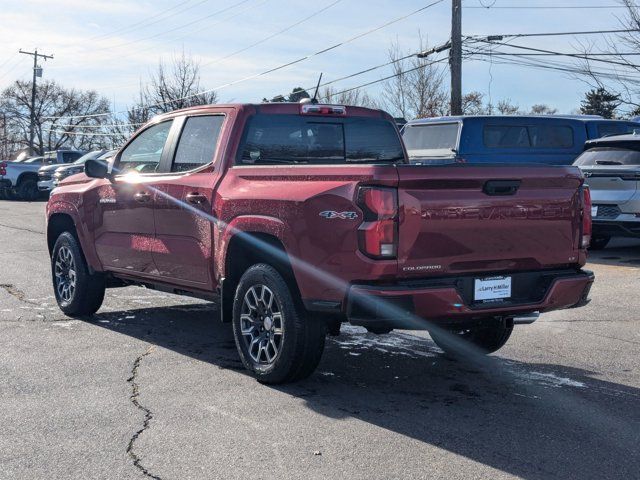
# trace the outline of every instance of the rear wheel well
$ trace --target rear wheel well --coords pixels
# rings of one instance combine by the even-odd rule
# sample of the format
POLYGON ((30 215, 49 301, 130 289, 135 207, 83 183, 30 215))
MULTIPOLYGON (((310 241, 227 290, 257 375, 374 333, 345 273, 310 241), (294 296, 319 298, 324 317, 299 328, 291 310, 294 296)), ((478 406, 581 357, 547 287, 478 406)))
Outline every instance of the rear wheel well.
POLYGON ((71 216, 67 214, 55 213, 49 219, 47 229, 47 242, 50 255, 51 254, 57 239, 62 232, 68 231, 77 238, 77 234, 75 224, 71 216))
POLYGON ((263 233, 243 232, 233 236, 227 249, 225 261, 225 276, 222 295, 222 317, 225 322, 231 321, 233 298, 240 279, 246 270, 253 265, 261 263, 267 264, 273 267, 280 273, 290 289, 295 301, 301 305, 301 297, 288 255, 282 242, 275 236, 263 233))

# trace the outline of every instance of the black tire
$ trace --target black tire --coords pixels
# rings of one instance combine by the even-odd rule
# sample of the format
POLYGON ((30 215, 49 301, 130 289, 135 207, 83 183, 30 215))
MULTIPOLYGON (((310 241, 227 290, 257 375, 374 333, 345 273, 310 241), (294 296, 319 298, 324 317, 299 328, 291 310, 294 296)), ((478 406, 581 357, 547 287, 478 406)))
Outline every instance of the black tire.
POLYGON ((384 327, 377 327, 373 326, 371 327, 366 327, 367 331, 374 334, 378 335, 387 334, 393 331, 393 329, 392 328, 384 327))
POLYGON ((448 354, 456 356, 463 355, 474 352, 487 354, 495 352, 505 345, 512 333, 513 329, 513 319, 492 318, 484 320, 482 324, 462 330, 440 331, 431 331, 430 336, 437 345, 448 354), (467 343, 475 348, 470 352, 465 352, 464 344, 467 343))
MULTIPOLYGON (((57 239, 52 254, 51 263, 54 292, 59 308, 67 315, 73 317, 80 317, 94 314, 101 306, 104 298, 106 283, 103 275, 99 273, 91 274, 77 239, 71 232, 63 232, 57 239), (73 270, 75 274, 75 285, 71 293, 60 292, 60 271, 57 267, 56 262, 63 263, 61 250, 66 255, 70 255, 73 261, 73 270)), ((68 273, 67 278, 72 276, 68 273)))
POLYGON ((37 200, 39 196, 39 192, 36 179, 28 177, 20 181, 17 188, 17 195, 20 200, 29 201, 33 201, 37 200))
POLYGON ((278 384, 297 381, 307 377, 315 370, 321 358, 324 348, 326 333, 326 323, 320 319, 308 316, 298 302, 293 298, 291 290, 279 272, 268 264, 258 264, 249 268, 242 276, 235 293, 233 305, 233 327, 235 342, 243 364, 263 384, 278 384), (260 292, 260 296, 264 301, 252 301, 254 308, 250 309, 246 302, 246 297, 250 297, 252 288, 254 293, 260 292), (267 307, 266 292, 273 296, 271 307, 267 307), (258 346, 257 355, 251 345, 258 346), (269 351, 273 353, 271 361, 268 359, 269 351), (265 361, 261 361, 263 351, 265 361), (274 317, 268 321, 268 316, 274 317))
POLYGON ((605 248, 607 246, 611 239, 611 237, 607 236, 593 236, 590 243, 589 249, 594 250, 601 250, 605 248))
POLYGON ((6 189, 2 188, 0 188, 0 200, 8 200, 8 196, 6 192, 6 189))

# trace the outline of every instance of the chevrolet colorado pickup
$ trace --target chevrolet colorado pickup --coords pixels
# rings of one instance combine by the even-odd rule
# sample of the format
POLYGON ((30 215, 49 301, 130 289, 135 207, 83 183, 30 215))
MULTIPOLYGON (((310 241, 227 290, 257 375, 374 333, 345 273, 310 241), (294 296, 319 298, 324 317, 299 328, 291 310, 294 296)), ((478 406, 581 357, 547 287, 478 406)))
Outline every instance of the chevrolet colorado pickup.
POLYGON ((589 195, 578 167, 463 165, 416 166, 408 164, 406 152, 392 117, 381 111, 349 106, 286 104, 216 105, 191 108, 155 117, 123 146, 110 164, 96 160, 86 161, 85 172, 63 180, 53 192, 47 206, 47 237, 55 295, 61 310, 71 316, 91 315, 100 308, 107 287, 135 285, 220 301, 221 320, 232 323, 236 345, 243 363, 261 383, 283 383, 309 376, 320 361, 327 333, 338 334, 341 322, 348 321, 382 335, 395 328, 428 330, 445 352, 463 346, 489 354, 505 344, 515 324, 532 322, 540 312, 584 305, 594 276, 584 269, 591 226, 589 195))

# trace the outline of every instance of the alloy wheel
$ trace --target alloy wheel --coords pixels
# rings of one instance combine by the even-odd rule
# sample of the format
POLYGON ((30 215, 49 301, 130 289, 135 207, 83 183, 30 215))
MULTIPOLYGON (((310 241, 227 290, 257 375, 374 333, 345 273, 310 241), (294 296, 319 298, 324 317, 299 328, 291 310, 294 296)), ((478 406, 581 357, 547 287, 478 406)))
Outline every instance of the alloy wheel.
POLYGON ((271 289, 265 285, 259 284, 249 288, 244 296, 240 320, 240 329, 248 352, 251 358, 256 364, 269 365, 275 362, 282 348, 284 336, 284 325, 281 305, 271 289))
POLYGON ((76 287, 76 267, 71 250, 67 246, 63 246, 58 250, 55 262, 54 273, 56 290, 61 300, 65 302, 70 302, 73 298, 76 287))

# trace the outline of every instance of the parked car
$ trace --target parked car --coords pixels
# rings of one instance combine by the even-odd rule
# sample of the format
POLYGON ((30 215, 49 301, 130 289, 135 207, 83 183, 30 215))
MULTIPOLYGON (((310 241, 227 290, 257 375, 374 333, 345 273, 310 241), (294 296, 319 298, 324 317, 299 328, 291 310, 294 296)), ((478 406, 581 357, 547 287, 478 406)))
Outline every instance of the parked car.
POLYGON ((52 177, 52 187, 55 188, 59 183, 61 181, 69 176, 84 172, 84 166, 87 160, 92 159, 104 160, 108 162, 117 152, 117 150, 100 150, 98 151, 90 152, 71 164, 66 166, 58 167, 52 177))
POLYGON ((587 179, 592 197, 593 236, 591 246, 595 249, 604 248, 612 237, 625 237, 640 238, 640 135, 632 134, 607 137, 587 142, 585 146, 585 152, 577 158, 574 164, 580 168, 587 179))
POLYGON ((2 162, 0 165, 4 165, 0 170, 0 189, 4 190, 4 195, 11 197, 15 195, 22 200, 32 201, 38 198, 39 194, 38 185, 38 171, 42 165, 46 165, 55 164, 59 165, 74 161, 82 156, 83 152, 72 150, 59 150, 44 153, 43 157, 34 157, 19 163, 13 162, 2 162))
POLYGON ((45 165, 38 170, 38 188, 40 192, 49 192, 54 186, 54 175, 60 168, 67 168, 76 169, 77 173, 83 171, 84 167, 84 162, 89 159, 96 159, 107 151, 103 149, 90 152, 82 156, 73 162, 62 167, 58 164, 45 165))
POLYGON ((586 140, 616 134, 631 133, 636 129, 640 130, 640 123, 621 120, 609 120, 596 116, 555 116, 457 116, 419 119, 411 121, 402 129, 403 137, 410 160, 414 163, 450 163, 454 162, 477 163, 541 163, 555 165, 570 165, 582 151, 586 140))
POLYGON ((196 107, 155 117, 119 150, 112 166, 97 160, 87 160, 84 174, 67 178, 52 192, 47 209, 47 235, 55 296, 62 311, 71 316, 91 315, 100 308, 107 286, 138 284, 178 294, 219 300, 222 320, 232 322, 237 349, 245 366, 262 382, 281 383, 307 377, 320 361, 327 330, 336 334, 345 320, 382 335, 396 328, 429 330, 436 343, 446 350, 471 349, 476 354, 496 351, 504 345, 516 324, 533 322, 541 312, 584 305, 594 276, 583 268, 591 228, 589 195, 578 167, 448 165, 427 167, 409 164, 393 118, 380 110, 330 105, 277 103, 255 105, 221 105, 196 107))

